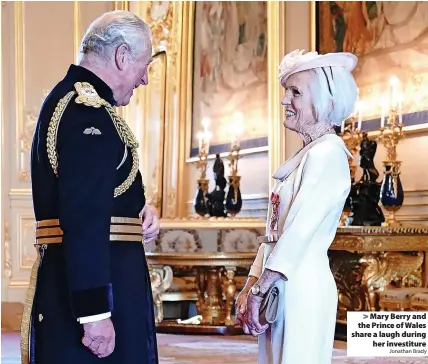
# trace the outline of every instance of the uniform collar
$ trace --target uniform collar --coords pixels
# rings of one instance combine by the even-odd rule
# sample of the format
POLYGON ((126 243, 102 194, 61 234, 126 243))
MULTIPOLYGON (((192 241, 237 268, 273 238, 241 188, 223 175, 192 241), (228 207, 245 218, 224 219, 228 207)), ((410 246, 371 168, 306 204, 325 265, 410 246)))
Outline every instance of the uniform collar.
POLYGON ((100 78, 92 72, 84 67, 72 64, 69 68, 66 76, 64 81, 70 81, 74 84, 76 82, 88 82, 93 86, 100 97, 108 102, 112 105, 115 105, 115 102, 112 89, 100 78))
POLYGON ((349 157, 353 158, 352 154, 349 151, 343 141, 340 137, 334 134, 326 134, 315 140, 310 143, 298 151, 292 156, 283 164, 279 168, 273 175, 273 178, 277 180, 283 180, 289 176, 300 164, 300 163, 307 151, 317 144, 327 141, 336 143, 341 146, 349 157))

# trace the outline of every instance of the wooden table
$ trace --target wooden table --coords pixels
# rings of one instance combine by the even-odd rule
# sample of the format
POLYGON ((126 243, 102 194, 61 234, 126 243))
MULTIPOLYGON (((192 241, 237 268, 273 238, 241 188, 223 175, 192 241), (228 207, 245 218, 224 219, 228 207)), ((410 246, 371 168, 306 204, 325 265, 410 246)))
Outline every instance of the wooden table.
POLYGON ((238 267, 249 268, 255 259, 256 253, 146 253, 148 263, 151 267, 152 277, 158 276, 157 282, 169 281, 165 274, 165 266, 174 267, 191 266, 196 270, 197 293, 198 297, 196 305, 198 314, 202 316, 202 321, 198 324, 179 324, 173 321, 163 321, 162 313, 162 303, 159 297, 164 291, 168 289, 168 285, 154 284, 152 279, 152 287, 155 304, 157 308, 157 317, 158 331, 162 331, 162 327, 168 332, 180 332, 187 331, 203 333, 236 333, 242 330, 235 325, 232 313, 236 291, 235 272, 238 267))
POLYGON ((428 229, 424 227, 400 226, 402 227, 344 227, 339 228, 329 252, 330 263, 338 289, 339 300, 337 316, 338 330, 346 338, 347 311, 379 311, 379 293, 392 284, 399 286, 412 286, 421 287, 426 285, 428 281, 428 263, 427 259, 428 243, 428 229))
MULTIPOLYGON (((403 226, 399 227, 340 227, 329 250, 330 264, 337 284, 339 297, 337 320, 338 324, 346 325, 347 311, 378 311, 378 297, 380 292, 393 282, 398 285, 413 286, 425 286, 428 281, 428 262, 426 258, 428 247, 428 228, 422 227, 403 226)), ((159 326, 169 325, 169 332, 172 332, 174 327, 184 327, 171 322, 165 323, 162 316, 162 303, 160 297, 170 286, 172 279, 172 269, 185 266, 193 267, 196 272, 197 311, 203 318, 200 325, 187 325, 185 330, 192 330, 197 326, 201 331, 204 326, 207 332, 219 332, 233 325, 232 311, 236 289, 235 271, 237 267, 249 268, 255 258, 256 252, 243 253, 147 253, 147 258, 152 274, 152 288, 158 313, 157 322, 159 326)), ((169 229, 180 229, 181 225, 177 223, 177 226, 168 226, 169 229)), ((199 224, 192 222, 192 228, 197 229, 199 224)), ((226 228, 229 222, 225 221, 221 227, 226 228)), ((209 227, 204 225, 200 229, 209 227)))

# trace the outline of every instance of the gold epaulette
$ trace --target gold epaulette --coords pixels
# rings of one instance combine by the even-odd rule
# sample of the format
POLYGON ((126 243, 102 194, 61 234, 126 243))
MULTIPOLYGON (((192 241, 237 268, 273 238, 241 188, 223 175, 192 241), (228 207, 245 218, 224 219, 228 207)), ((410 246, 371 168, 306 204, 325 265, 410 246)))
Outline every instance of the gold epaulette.
POLYGON ((74 84, 75 90, 70 92, 58 102, 48 127, 47 140, 47 152, 50 163, 56 176, 58 176, 58 156, 56 148, 57 144, 57 134, 59 125, 62 115, 73 97, 77 94, 74 102, 90 107, 101 108, 105 108, 111 118, 116 129, 122 141, 127 147, 131 148, 131 153, 133 161, 131 170, 128 176, 124 182, 114 189, 114 197, 121 195, 131 186, 135 179, 138 172, 139 162, 138 152, 137 150, 139 145, 133 133, 123 118, 118 115, 110 103, 100 97, 93 86, 86 82, 78 82, 74 84))

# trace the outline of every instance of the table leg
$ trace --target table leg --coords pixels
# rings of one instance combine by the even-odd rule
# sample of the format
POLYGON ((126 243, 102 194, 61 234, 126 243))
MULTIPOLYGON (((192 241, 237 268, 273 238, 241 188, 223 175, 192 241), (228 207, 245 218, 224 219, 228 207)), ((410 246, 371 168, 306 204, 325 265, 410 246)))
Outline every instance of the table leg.
POLYGON ((215 325, 223 325, 225 322, 225 312, 223 298, 223 294, 221 285, 222 269, 221 267, 202 267, 198 269, 198 277, 197 275, 198 283, 198 313, 203 316, 202 324, 215 325), (203 303, 199 303, 203 301, 203 303))
POLYGON ((196 268, 196 277, 197 289, 198 299, 196 305, 197 310, 199 314, 205 309, 205 293, 207 284, 206 275, 205 269, 202 267, 200 268, 196 268))
POLYGON ((422 272, 424 257, 423 252, 418 252, 417 255, 411 255, 401 252, 394 252, 391 251, 382 253, 365 253, 359 262, 365 266, 362 278, 362 284, 365 290, 368 311, 377 311, 379 308, 379 293, 383 291, 392 283, 401 287, 421 287, 423 279, 422 272))
POLYGON ((223 292, 226 299, 226 317, 225 322, 227 326, 234 325, 234 321, 232 318, 232 310, 234 302, 235 302, 236 284, 234 279, 235 275, 235 267, 226 267, 225 278, 225 282, 223 286, 223 292))
POLYGON ((157 325, 163 321, 163 305, 162 301, 160 297, 165 291, 169 289, 172 283, 173 276, 173 272, 171 267, 167 266, 161 267, 156 267, 150 266, 149 269, 152 290, 153 302, 156 308, 156 314, 155 321, 157 325))

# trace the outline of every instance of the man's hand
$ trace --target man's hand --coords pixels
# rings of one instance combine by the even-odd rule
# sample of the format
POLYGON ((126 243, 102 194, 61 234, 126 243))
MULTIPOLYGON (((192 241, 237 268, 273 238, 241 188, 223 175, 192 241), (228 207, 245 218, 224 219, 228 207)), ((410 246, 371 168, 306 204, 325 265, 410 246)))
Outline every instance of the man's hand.
POLYGON ((141 213, 143 221, 142 228, 142 232, 145 245, 146 244, 154 241, 159 233, 160 226, 159 221, 157 214, 157 210, 153 207, 147 204, 143 209, 141 213))
POLYGON ((83 324, 84 331, 84 335, 82 339, 83 345, 87 347, 96 355, 100 358, 108 357, 114 350, 115 346, 115 331, 112 322, 110 318, 109 318, 104 320, 83 324))

